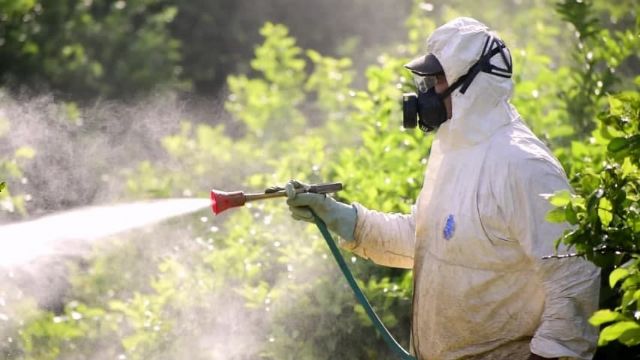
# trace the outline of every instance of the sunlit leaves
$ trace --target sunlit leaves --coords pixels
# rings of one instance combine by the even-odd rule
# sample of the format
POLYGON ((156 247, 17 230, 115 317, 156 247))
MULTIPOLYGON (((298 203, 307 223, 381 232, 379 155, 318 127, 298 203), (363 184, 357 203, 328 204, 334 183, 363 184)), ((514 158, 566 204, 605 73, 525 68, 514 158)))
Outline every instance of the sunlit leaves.
POLYGON ((316 92, 318 97, 317 103, 320 108, 327 113, 328 118, 327 121, 338 120, 349 121, 345 118, 345 114, 352 102, 349 98, 353 92, 350 88, 354 75, 352 68, 352 61, 347 58, 337 59, 330 57, 323 56, 314 50, 308 50, 306 53, 312 63, 314 70, 305 83, 305 90, 310 92, 312 91, 316 92))
POLYGON ((425 49, 425 41, 431 33, 436 27, 435 21, 434 20, 430 13, 433 9, 433 3, 430 8, 425 8, 425 3, 421 0, 413 0, 413 10, 405 24, 408 35, 407 56, 419 56, 425 49))
POLYGON ((121 98, 149 91, 160 85, 177 88, 185 88, 178 82, 180 54, 178 41, 171 36, 169 26, 177 12, 177 7, 146 0, 117 1, 45 2, 23 1, 3 1, 2 34, 0 52, 0 61, 4 75, 15 76, 20 83, 30 83, 44 81, 53 88, 79 97, 102 96, 121 98))
POLYGON ((0 0, 0 8, 2 8, 4 13, 10 16, 23 15, 29 11, 33 9, 36 4, 36 0, 0 0))
POLYGON ((340 161, 333 165, 337 175, 350 185, 342 194, 352 201, 358 201, 366 206, 385 211, 396 211, 409 212, 421 187, 422 175, 425 164, 422 160, 428 152, 431 138, 418 131, 402 131, 401 126, 401 114, 400 101, 403 87, 407 87, 406 80, 407 73, 402 66, 407 59, 394 59, 382 56, 382 65, 370 67, 367 71, 368 87, 369 93, 354 103, 356 110, 351 119, 358 122, 361 127, 362 145, 357 148, 345 148, 340 155, 340 161))
POLYGON ((129 191, 135 194, 145 194, 152 197, 156 197, 160 198, 165 197, 170 197, 173 191, 174 185, 172 179, 163 176, 159 176, 159 173, 157 169, 153 167, 149 161, 142 161, 136 170, 136 177, 128 180, 126 184, 129 191))
POLYGON ((599 326, 609 322, 615 321, 623 318, 619 313, 606 309, 595 312, 590 318, 588 322, 594 326, 599 326))
POLYGON ((568 204, 571 200, 571 194, 568 190, 564 190, 553 195, 550 200, 551 204, 557 207, 564 206, 568 204))
POLYGON ((105 310, 98 308, 90 307, 72 300, 65 308, 62 314, 55 315, 49 312, 43 312, 36 315, 19 331, 20 338, 26 359, 51 360, 58 359, 60 354, 73 349, 72 341, 84 337, 90 337, 94 335, 96 330, 100 330, 105 310))
POLYGON ((615 287, 618 282, 626 278, 630 275, 630 273, 629 269, 622 267, 620 267, 611 272, 610 276, 609 277, 609 285, 611 288, 615 287))
POLYGON ((629 58, 637 58, 637 50, 640 46, 640 38, 634 36, 628 37, 628 31, 620 31, 612 32, 604 28, 597 18, 591 1, 566 0, 556 3, 556 8, 565 21, 573 25, 577 39, 577 46, 572 53, 574 60, 570 82, 571 86, 560 94, 565 102, 567 110, 572 117, 578 134, 585 135, 592 131, 595 127, 593 120, 598 111, 598 106, 602 104, 603 97, 612 90, 614 86, 619 80, 616 74, 616 68, 629 58))
POLYGON ((598 20, 595 16, 591 8, 592 6, 591 1, 577 1, 571 0, 562 2, 556 3, 556 11, 562 16, 564 20, 574 25, 575 28, 583 39, 594 37, 598 34, 600 28, 598 20))
POLYGON ((564 208, 556 208, 548 212, 545 218, 548 221, 557 223, 561 222, 566 221, 564 208))
MULTIPOLYGON (((620 95, 609 97, 609 110, 600 116, 602 122, 599 126, 599 141, 607 152, 597 157, 607 161, 586 163, 581 170, 590 181, 578 180, 576 188, 580 191, 574 196, 569 196, 565 193, 556 194, 550 201, 556 208, 549 213, 547 220, 568 221, 577 227, 564 235, 562 241, 571 246, 596 264, 607 270, 613 270, 609 275, 609 287, 619 292, 615 309, 599 311, 591 319, 592 324, 597 325, 611 323, 601 330, 599 345, 603 346, 612 341, 617 341, 629 346, 640 344, 640 321, 638 317, 640 294, 640 264, 638 260, 640 255, 640 213, 639 209, 640 179, 638 168, 640 161, 637 148, 636 139, 640 138, 640 94, 631 92, 627 92, 620 95)), ((578 146, 574 148, 579 152, 588 153, 588 149, 578 146)))
POLYGON ((554 150, 560 145, 565 145, 568 139, 575 138, 576 134, 575 129, 571 124, 570 116, 563 107, 564 105, 562 99, 558 97, 558 93, 566 90, 570 73, 568 66, 559 67, 553 63, 550 53, 542 52, 531 44, 527 47, 522 49, 512 49, 514 64, 517 70, 514 75, 515 88, 513 102, 521 116, 537 135, 550 143, 554 150))
POLYGON ((134 293, 132 298, 127 301, 114 300, 109 303, 109 309, 115 316, 119 315, 123 316, 123 320, 131 327, 131 331, 121 339, 122 345, 132 359, 146 359, 157 351, 155 347, 158 342, 161 338, 171 327, 171 319, 162 317, 165 313, 164 309, 171 298, 166 296, 159 297, 154 294, 146 294, 134 293))
POLYGON ((611 203, 608 199, 604 198, 601 198, 599 202, 598 211, 598 215, 603 226, 608 226, 613 218, 612 210, 613 208, 611 203))
POLYGON ((640 324, 635 321, 620 321, 606 327, 601 331, 598 343, 600 346, 605 345, 609 342, 617 340, 626 345, 629 346, 640 344, 640 324))

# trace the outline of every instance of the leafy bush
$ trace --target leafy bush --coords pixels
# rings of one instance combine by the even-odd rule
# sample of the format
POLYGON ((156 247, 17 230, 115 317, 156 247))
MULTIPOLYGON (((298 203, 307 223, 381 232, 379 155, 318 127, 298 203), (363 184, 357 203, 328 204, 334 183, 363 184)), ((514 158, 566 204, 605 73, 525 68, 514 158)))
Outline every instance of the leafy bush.
POLYGON ((551 202, 558 207, 549 214, 550 219, 556 221, 567 221, 575 227, 560 240, 576 249, 578 253, 603 268, 603 273, 609 280, 604 284, 614 291, 610 300, 615 308, 600 310, 593 315, 590 321, 594 326, 606 325, 601 331, 599 345, 604 345, 616 340, 626 345, 631 346, 640 344, 640 320, 637 315, 640 309, 638 300, 640 296, 640 217, 639 203, 640 199, 640 142, 640 92, 629 91, 609 97, 608 111, 601 115, 600 133, 606 147, 605 161, 593 163, 584 167, 582 172, 585 177, 579 186, 580 192, 576 195, 565 193, 555 195, 551 202))
POLYGON ((157 85, 178 83, 180 53, 178 41, 172 38, 168 30, 168 24, 172 22, 177 10, 175 6, 165 5, 153 0, 107 1, 102 0, 86 1, 69 0, 17 1, 0 1, 4 16, 0 20, 3 31, 0 49, 0 74, 3 82, 16 87, 30 84, 33 89, 41 90, 42 86, 52 88, 67 96, 71 94, 84 99, 96 96, 118 97, 122 98, 153 90, 157 85))

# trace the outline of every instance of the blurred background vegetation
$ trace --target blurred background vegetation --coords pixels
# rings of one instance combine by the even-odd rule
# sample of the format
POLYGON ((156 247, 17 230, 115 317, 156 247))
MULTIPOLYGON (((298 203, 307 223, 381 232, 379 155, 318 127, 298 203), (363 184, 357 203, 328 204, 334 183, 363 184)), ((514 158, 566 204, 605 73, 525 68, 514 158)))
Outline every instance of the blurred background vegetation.
MULTIPOLYGON (((7 182, 0 196, 0 223, 26 219, 82 205, 185 196, 207 197, 209 188, 259 190, 294 178, 309 182, 342 181, 346 186, 339 198, 384 211, 408 211, 419 191, 432 137, 401 129, 400 94, 411 89, 410 75, 401 65, 425 50, 425 40, 435 27, 457 16, 472 16, 486 23, 504 38, 514 57, 516 91, 512 101, 531 128, 554 150, 570 177, 577 194, 556 196, 550 219, 576 224, 564 240, 604 269, 601 308, 592 321, 603 328, 597 359, 638 359, 640 338, 639 197, 640 93, 640 20, 637 1, 433 1, 310 1, 276 0, 251 1, 179 0, 0 0, 0 182, 7 182)), ((56 259, 66 265, 64 287, 53 296, 46 296, 47 286, 31 292, 22 288, 11 268, 0 274, 0 354, 5 359, 374 359, 392 358, 338 272, 316 229, 290 220, 284 204, 273 200, 212 217, 207 211, 167 222, 155 228, 116 236, 95 244, 91 254, 81 259, 56 259)), ((412 288, 411 272, 379 267, 346 254, 368 297, 394 335, 407 348, 412 288)))

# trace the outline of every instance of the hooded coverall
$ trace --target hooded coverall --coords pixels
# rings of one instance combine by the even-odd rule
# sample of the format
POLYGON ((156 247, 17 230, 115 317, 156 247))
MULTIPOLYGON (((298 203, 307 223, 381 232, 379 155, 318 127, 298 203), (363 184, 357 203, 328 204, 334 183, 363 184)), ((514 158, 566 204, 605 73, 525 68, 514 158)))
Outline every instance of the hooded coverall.
MULTIPOLYGON (((413 269, 414 285, 412 328, 412 351, 420 359, 526 359, 530 352, 547 358, 562 357, 590 359, 595 351, 598 330, 588 323, 588 318, 597 308, 600 270, 585 260, 577 257, 541 259, 554 253, 554 243, 568 226, 546 222, 545 215, 551 208, 546 195, 570 187, 562 167, 549 150, 527 127, 509 101, 514 86, 511 79, 480 72, 463 95, 459 90, 452 93, 452 118, 440 126, 435 135, 424 177, 424 184, 411 214, 388 214, 370 210, 355 202, 357 220, 353 242, 341 243, 344 247, 381 265, 413 269)), ((437 28, 428 41, 428 51, 436 56, 441 63, 449 85, 465 73, 480 57, 486 37, 490 34, 484 25, 473 19, 459 18, 437 28)), ((493 56, 492 63, 502 61, 500 56, 493 56)), ((561 246, 557 253, 563 254, 567 250, 561 246)))

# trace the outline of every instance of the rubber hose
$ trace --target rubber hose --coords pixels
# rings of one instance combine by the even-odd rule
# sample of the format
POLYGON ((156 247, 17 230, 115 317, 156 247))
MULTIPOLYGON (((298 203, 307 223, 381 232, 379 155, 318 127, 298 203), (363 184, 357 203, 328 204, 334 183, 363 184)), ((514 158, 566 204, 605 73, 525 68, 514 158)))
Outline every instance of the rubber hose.
POLYGON ((365 310, 368 316, 391 350, 403 360, 415 360, 415 357, 410 354, 395 340, 373 309, 365 295, 357 284, 340 251, 328 230, 325 223, 312 211, 316 224, 323 236, 343 274, 350 286, 359 302, 365 310))

